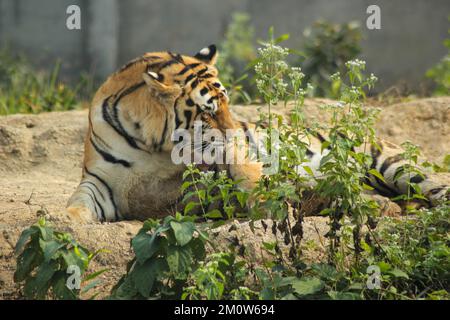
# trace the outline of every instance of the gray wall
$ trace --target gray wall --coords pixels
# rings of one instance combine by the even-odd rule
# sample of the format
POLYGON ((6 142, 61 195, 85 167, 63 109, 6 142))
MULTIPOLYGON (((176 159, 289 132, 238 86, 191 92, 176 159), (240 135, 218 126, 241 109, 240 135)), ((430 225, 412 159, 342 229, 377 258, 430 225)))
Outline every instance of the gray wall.
POLYGON ((76 75, 82 70, 93 72, 100 77, 104 77, 122 64, 143 52, 159 50, 171 50, 182 53, 194 53, 205 45, 220 42, 233 11, 244 11, 250 13, 258 38, 264 38, 269 27, 273 24, 277 33, 291 33, 290 46, 298 47, 301 42, 303 29, 321 18, 334 22, 359 21, 364 30, 363 57, 367 62, 369 70, 381 78, 380 88, 385 88, 395 84, 404 83, 417 88, 422 80, 424 72, 447 52, 441 43, 447 36, 449 25, 447 17, 450 13, 450 0, 277 0, 125 0, 0 0, 0 44, 7 44, 15 51, 25 52, 37 66, 51 66, 58 57, 63 58, 63 72, 67 77, 76 75), (78 4, 82 11, 82 31, 72 31, 65 29, 66 9, 69 4, 78 4), (366 9, 369 4, 378 4, 381 8, 382 30, 371 30, 365 29, 366 9))

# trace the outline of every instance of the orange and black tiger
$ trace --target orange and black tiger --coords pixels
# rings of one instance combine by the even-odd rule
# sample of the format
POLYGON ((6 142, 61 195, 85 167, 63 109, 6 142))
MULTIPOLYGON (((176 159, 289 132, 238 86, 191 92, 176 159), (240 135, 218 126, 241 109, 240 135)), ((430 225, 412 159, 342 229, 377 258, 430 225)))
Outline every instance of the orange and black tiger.
MULTIPOLYGON (((179 186, 185 166, 174 164, 171 158, 171 152, 174 146, 172 135, 177 129, 194 130, 194 122, 206 116, 213 117, 224 127, 231 128, 235 125, 229 112, 227 91, 218 79, 218 72, 214 65, 217 59, 217 48, 212 44, 192 57, 168 52, 151 52, 133 60, 111 75, 98 90, 93 99, 89 114, 89 127, 85 143, 84 165, 81 182, 68 202, 68 212, 72 217, 84 221, 94 220, 111 221, 127 218, 142 218, 165 215, 171 210, 175 200, 179 198, 179 186)), ((204 121, 204 127, 208 128, 208 122, 204 121)))

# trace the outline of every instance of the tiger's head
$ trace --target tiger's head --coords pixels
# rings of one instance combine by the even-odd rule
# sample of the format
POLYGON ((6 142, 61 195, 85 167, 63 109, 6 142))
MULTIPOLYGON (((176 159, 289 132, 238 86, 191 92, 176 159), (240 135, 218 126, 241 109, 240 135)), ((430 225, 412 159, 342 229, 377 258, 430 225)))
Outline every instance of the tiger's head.
POLYGON ((148 57, 149 61, 146 72, 142 75, 149 86, 155 86, 155 81, 162 97, 167 96, 173 100, 174 107, 176 115, 177 128, 192 129, 194 120, 202 120, 207 122, 212 119, 221 124, 220 129, 223 130, 236 128, 229 109, 229 100, 226 89, 219 80, 219 72, 215 66, 218 56, 218 51, 215 45, 211 45, 202 49, 193 56, 189 56, 166 52, 161 53, 156 56, 148 57))

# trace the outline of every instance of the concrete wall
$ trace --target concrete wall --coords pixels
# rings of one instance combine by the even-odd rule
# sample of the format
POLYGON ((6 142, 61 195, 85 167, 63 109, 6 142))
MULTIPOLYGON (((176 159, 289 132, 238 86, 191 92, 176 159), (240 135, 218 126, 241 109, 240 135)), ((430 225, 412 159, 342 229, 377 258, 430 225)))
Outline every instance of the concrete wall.
POLYGON ((450 26, 446 17, 450 14, 450 1, 446 0, 280 0, 124 0, 0 0, 0 44, 8 44, 13 50, 27 53, 36 65, 45 67, 53 64, 56 58, 63 58, 63 71, 66 76, 76 75, 81 70, 88 70, 103 78, 123 63, 144 52, 167 49, 182 53, 194 53, 205 45, 220 42, 233 11, 244 11, 250 13, 258 38, 264 38, 270 25, 274 25, 276 33, 291 33, 288 45, 298 47, 301 43, 303 29, 322 18, 333 22, 360 21, 364 31, 363 58, 367 61, 369 70, 379 76, 382 81, 379 88, 385 88, 405 81, 410 86, 417 87, 427 69, 438 61, 447 52, 442 43, 450 26), (381 6, 382 29, 373 31, 365 29, 366 9, 371 3, 381 6), (71 31, 66 28, 66 8, 71 4, 80 5, 82 12, 82 30, 71 31))

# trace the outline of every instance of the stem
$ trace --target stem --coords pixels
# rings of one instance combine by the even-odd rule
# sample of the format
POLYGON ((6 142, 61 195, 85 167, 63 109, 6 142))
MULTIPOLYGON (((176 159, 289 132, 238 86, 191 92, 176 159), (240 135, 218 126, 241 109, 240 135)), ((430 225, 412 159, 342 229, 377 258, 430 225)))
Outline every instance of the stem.
POLYGON ((203 204, 203 202, 200 196, 199 190, 197 186, 198 181, 195 179, 194 175, 193 170, 190 169, 190 173, 192 178, 194 182, 194 187, 197 194, 197 196, 199 200, 202 211, 204 216, 206 216, 206 213, 203 204))

